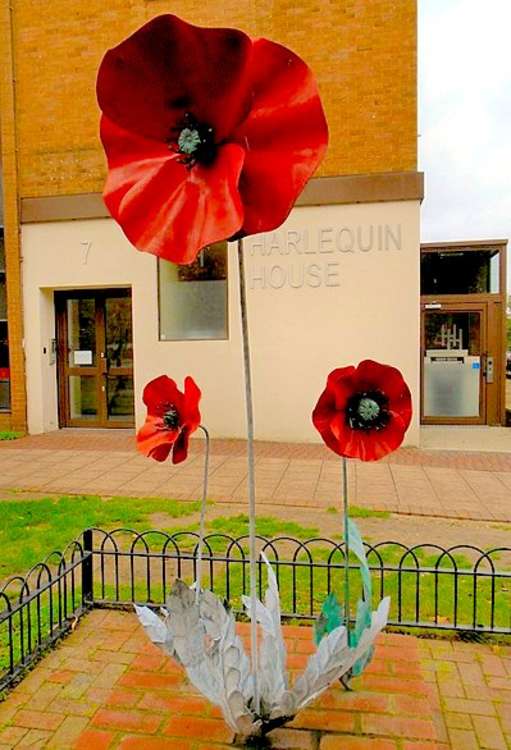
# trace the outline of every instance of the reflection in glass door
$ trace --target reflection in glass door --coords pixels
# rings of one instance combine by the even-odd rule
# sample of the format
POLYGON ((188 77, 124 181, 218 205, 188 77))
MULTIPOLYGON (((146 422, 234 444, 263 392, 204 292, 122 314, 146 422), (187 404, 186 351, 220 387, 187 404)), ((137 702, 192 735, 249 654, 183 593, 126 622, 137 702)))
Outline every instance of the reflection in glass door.
POLYGON ((131 307, 131 298, 129 290, 110 290, 104 291, 56 293, 58 348, 60 426, 121 427, 131 426, 134 421, 133 362, 131 307))
POLYGON ((133 380, 133 358, 131 304, 131 297, 106 297, 104 310, 105 320, 106 385, 106 417, 109 422, 120 420, 130 423, 133 421, 133 405, 134 401, 133 380))
POLYGON ((423 371, 423 416, 426 421, 449 422, 483 422, 485 405, 483 381, 484 333, 484 309, 462 310, 455 309, 443 310, 426 310, 423 314, 423 336, 424 348, 423 371))
POLYGON ((69 415, 71 420, 97 421, 98 413, 96 337, 96 303, 94 298, 84 298, 66 299, 67 337, 67 385, 69 401, 69 415))

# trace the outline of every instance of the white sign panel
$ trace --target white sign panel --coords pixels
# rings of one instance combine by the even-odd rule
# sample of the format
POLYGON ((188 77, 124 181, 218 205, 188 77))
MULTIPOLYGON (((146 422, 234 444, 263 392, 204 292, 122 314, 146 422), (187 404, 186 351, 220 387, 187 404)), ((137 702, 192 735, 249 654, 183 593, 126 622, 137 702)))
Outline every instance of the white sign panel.
POLYGON ((93 352, 88 350, 77 350, 73 352, 74 361, 74 365, 93 365, 93 352))

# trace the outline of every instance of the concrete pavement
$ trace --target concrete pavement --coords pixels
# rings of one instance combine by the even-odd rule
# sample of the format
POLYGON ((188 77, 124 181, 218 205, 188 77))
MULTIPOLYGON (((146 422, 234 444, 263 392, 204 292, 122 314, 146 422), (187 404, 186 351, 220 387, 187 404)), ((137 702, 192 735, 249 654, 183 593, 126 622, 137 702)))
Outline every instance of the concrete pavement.
MULTIPOLYGON (((0 489, 55 493, 166 497, 185 500, 195 500, 200 497, 203 465, 203 440, 193 440, 188 460, 178 467, 168 462, 161 465, 136 453, 132 431, 62 431, 0 443, 0 489)), ((511 522, 511 453, 420 450, 404 448, 379 463, 350 462, 349 478, 352 504, 373 509, 405 514, 511 522)), ((340 460, 321 445, 258 442, 256 446, 256 476, 257 500, 260 505, 276 505, 299 509, 339 507, 340 485, 340 460)), ((208 497, 215 502, 247 505, 247 477, 244 440, 213 440, 208 497)))

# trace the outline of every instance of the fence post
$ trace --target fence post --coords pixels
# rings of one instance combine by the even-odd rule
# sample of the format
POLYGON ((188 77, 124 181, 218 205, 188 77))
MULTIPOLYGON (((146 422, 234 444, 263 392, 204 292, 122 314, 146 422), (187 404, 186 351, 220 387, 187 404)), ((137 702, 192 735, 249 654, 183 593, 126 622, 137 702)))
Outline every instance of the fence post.
POLYGON ((93 605, 93 533, 92 529, 86 529, 83 533, 83 547, 84 555, 82 563, 82 602, 93 605))

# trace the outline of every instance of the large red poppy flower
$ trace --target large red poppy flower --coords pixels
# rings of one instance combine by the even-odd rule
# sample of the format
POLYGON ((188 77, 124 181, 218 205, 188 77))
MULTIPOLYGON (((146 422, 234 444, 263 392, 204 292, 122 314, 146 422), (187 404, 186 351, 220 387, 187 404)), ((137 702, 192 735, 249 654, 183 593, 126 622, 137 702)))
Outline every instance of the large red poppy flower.
POLYGON ((312 415, 312 420, 327 446, 339 455, 366 461, 378 460, 400 447, 411 420, 412 412, 411 394, 400 372, 396 368, 366 359, 356 367, 352 366, 336 369, 328 376, 326 388, 320 397, 312 415))
POLYGON ((188 450, 189 437, 200 425, 201 417, 198 406, 201 392, 191 377, 185 377, 184 392, 179 391, 174 380, 163 375, 146 384, 143 394, 143 400, 147 408, 147 416, 144 424, 137 434, 137 449, 145 455, 160 461, 164 461, 172 451, 172 460, 174 464, 180 463, 186 459, 188 450))
POLYGON ((285 220, 297 197, 325 154, 328 137, 327 125, 312 72, 297 55, 280 45, 265 39, 252 39, 236 29, 201 28, 187 23, 172 15, 157 16, 105 55, 99 70, 97 84, 98 103, 102 111, 101 134, 109 169, 104 195, 106 206, 134 246, 180 264, 192 263, 202 247, 217 241, 272 230, 285 220))

